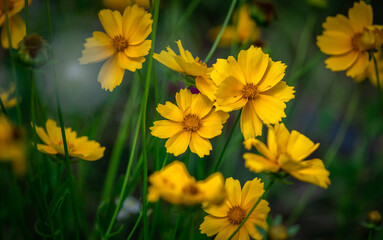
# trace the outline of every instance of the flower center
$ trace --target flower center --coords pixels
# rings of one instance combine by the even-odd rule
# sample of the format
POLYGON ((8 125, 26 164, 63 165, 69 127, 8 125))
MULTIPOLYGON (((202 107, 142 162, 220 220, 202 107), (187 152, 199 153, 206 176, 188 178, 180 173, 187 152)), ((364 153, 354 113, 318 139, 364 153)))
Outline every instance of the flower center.
POLYGON ((381 45, 382 39, 381 34, 381 30, 375 29, 372 30, 370 29, 365 28, 362 33, 355 34, 351 40, 351 41, 354 51, 367 51, 372 49, 377 48, 381 45))
POLYGON ((244 219, 246 215, 245 209, 244 211, 240 206, 236 206, 234 207, 233 207, 228 211, 227 216, 230 223, 234 225, 239 225, 244 219))
POLYGON ((121 35, 117 35, 113 40, 113 46, 117 52, 121 52, 125 50, 129 45, 127 40, 122 36, 121 35))
POLYGON ((189 184, 185 186, 184 186, 182 190, 183 193, 189 195, 196 195, 200 192, 199 191, 198 187, 194 184, 189 184))
POLYGON ((183 127, 184 130, 192 132, 196 132, 202 125, 201 120, 197 115, 193 114, 189 114, 185 116, 182 123, 183 127))
MULTIPOLYGON (((74 149, 74 144, 71 143, 67 141, 67 145, 69 153, 72 149, 74 149)), ((63 143, 63 140, 60 140, 58 144, 59 146, 63 146, 64 149, 63 143)))
POLYGON ((257 86, 251 83, 250 83, 246 85, 242 88, 242 92, 243 98, 245 98, 250 100, 254 99, 257 99, 259 95, 259 90, 258 92, 257 86))
POLYGON ((354 51, 359 51, 359 42, 360 38, 362 35, 361 33, 357 33, 359 34, 355 34, 352 38, 351 41, 354 51))

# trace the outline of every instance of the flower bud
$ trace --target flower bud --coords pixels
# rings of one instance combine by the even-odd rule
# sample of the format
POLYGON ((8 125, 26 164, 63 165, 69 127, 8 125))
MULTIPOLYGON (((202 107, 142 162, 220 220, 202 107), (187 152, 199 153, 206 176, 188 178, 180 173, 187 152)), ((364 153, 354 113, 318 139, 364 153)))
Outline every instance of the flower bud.
POLYGON ((48 45, 45 40, 41 38, 38 34, 33 33, 24 37, 24 38, 19 44, 19 46, 17 54, 17 59, 23 64, 30 67, 38 67, 43 65, 48 61, 49 53, 48 45))
POLYGON ((287 228, 283 225, 274 225, 269 228, 269 233, 268 231, 269 239, 272 240, 284 240, 288 239, 288 235, 287 228))

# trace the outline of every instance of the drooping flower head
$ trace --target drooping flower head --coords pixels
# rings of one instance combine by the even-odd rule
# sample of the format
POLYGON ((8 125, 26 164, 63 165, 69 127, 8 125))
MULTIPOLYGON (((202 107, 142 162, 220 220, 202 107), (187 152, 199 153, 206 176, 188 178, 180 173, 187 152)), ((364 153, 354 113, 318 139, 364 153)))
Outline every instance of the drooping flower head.
POLYGON ((218 110, 222 110, 228 112, 235 110, 242 109, 241 122, 241 130, 245 139, 250 139, 262 134, 262 129, 263 123, 268 124, 278 123, 285 115, 284 110, 286 107, 286 102, 295 97, 293 87, 287 86, 285 82, 281 81, 285 74, 286 65, 280 62, 275 62, 270 58, 268 54, 264 54, 261 49, 251 46, 247 51, 242 50, 238 56, 238 62, 232 55, 227 59, 218 59, 216 64, 213 65, 214 69, 211 74, 212 79, 218 87, 215 105, 218 110))
POLYGON ((8 118, 1 114, 0 115, 0 162, 11 162, 14 173, 19 176, 25 174, 27 167, 26 159, 25 155, 25 145, 23 135, 21 130, 16 127, 12 125, 8 118))
MULTIPOLYGON (((225 184, 227 197, 224 203, 219 206, 206 206, 202 209, 208 214, 204 219, 204 221, 200 226, 201 233, 210 237, 216 234, 215 240, 221 240, 228 239, 242 222, 254 205, 263 194, 264 192, 264 184, 257 178, 246 182, 242 190, 239 181, 232 178, 227 178, 225 184)), ((266 200, 261 200, 256 207, 239 231, 234 235, 233 239, 249 239, 249 235, 255 239, 262 239, 262 234, 258 231, 257 227, 260 227, 266 230, 268 226, 266 220, 270 209, 266 200)))
POLYGON ((214 83, 211 79, 209 75, 212 69, 207 67, 208 66, 197 57, 195 59, 190 52, 184 49, 182 45, 180 39, 175 43, 177 43, 179 50, 180 55, 178 55, 169 47, 167 47, 167 51, 163 51, 159 54, 154 53, 153 57, 155 59, 169 68, 182 74, 190 76, 195 77, 195 82, 196 86, 200 92, 206 96, 211 100, 214 101, 215 98, 214 93, 216 91, 216 87, 214 83))
POLYGON ((9 89, 8 90, 4 90, 0 88, 0 97, 4 104, 5 108, 10 108, 16 106, 17 102, 16 97, 10 97, 14 94, 15 90, 15 85, 13 84, 11 84, 9 89))
POLYGON ((80 64, 86 64, 99 62, 108 59, 103 65, 98 75, 98 79, 103 89, 111 91, 122 82, 125 69, 133 72, 142 68, 142 64, 145 60, 145 56, 148 54, 151 47, 151 40, 146 40, 152 29, 152 23, 151 14, 136 5, 126 8, 122 16, 119 11, 113 11, 106 9, 99 11, 99 18, 106 32, 93 32, 93 37, 86 39, 85 48, 82 52, 82 56, 79 60, 80 64))
MULTIPOLYGON (((90 161, 94 161, 102 158, 106 147, 101 147, 99 143, 95 141, 89 141, 87 136, 77 137, 77 133, 70 128, 65 128, 66 137, 69 156, 72 157, 90 161)), ((65 154, 61 129, 54 120, 48 119, 46 123, 46 131, 41 127, 36 126, 36 131, 40 139, 46 144, 37 144, 37 149, 41 152, 52 155, 58 154, 65 155, 65 154)))
POLYGON ((169 120, 154 121, 154 126, 150 128, 152 135, 164 139, 169 138, 165 145, 167 152, 171 153, 177 156, 185 152, 189 146, 191 152, 195 153, 201 158, 205 155, 209 155, 213 145, 208 140, 221 134, 223 126, 229 116, 230 115, 222 111, 216 111, 211 101, 205 96, 201 94, 193 94, 187 89, 183 89, 176 93, 176 99, 177 105, 167 101, 165 105, 159 104, 156 110, 165 118, 169 120))
POLYGON ((282 123, 274 126, 269 126, 267 140, 267 146, 257 139, 249 139, 244 142, 245 148, 250 150, 253 145, 262 155, 250 153, 245 153, 243 156, 245 160, 245 166, 255 173, 264 172, 268 172, 275 173, 281 171, 289 174, 302 181, 317 185, 323 188, 327 188, 330 183, 329 176, 329 172, 326 170, 322 160, 318 159, 304 160, 319 147, 319 143, 315 144, 308 138, 302 134, 294 130, 290 133, 282 123))
MULTIPOLYGON (((373 59, 371 59, 365 71, 360 74, 356 75, 354 78, 355 81, 360 82, 366 79, 369 79, 372 84, 376 87, 377 86, 377 82, 375 65, 373 59)), ((379 49, 377 53, 374 53, 377 63, 378 68, 378 72, 380 83, 380 87, 382 87, 383 89, 383 57, 382 50, 379 49)))
MULTIPOLYGON (((7 4, 9 23, 9 28, 11 39, 11 47, 16 49, 19 42, 23 39, 26 34, 26 28, 24 20, 17 14, 25 7, 25 0, 7 0, 7 4)), ((4 1, 0 1, 0 28, 2 25, 1 36, 1 43, 4 48, 9 48, 9 44, 7 30, 5 23, 6 18, 4 1)), ((31 3, 31 0, 28 0, 29 4, 31 3)))
POLYGON ((203 203, 210 205, 211 204, 220 204, 225 198, 224 180, 221 173, 215 173, 211 175, 203 181, 196 181, 194 177, 191 177, 183 163, 179 161, 173 161, 161 170, 154 173, 149 177, 150 186, 148 196, 149 201, 154 202, 161 198, 173 204, 193 205, 203 203))
POLYGON ((323 25, 324 30, 322 35, 317 37, 317 44, 322 52, 331 56, 325 60, 326 67, 334 71, 346 71, 346 76, 354 77, 358 74, 362 73, 366 68, 369 62, 369 55, 368 51, 372 50, 381 46, 383 41, 383 26, 379 25, 372 25, 373 21, 373 11, 371 5, 366 4, 363 0, 359 2, 355 2, 352 8, 348 12, 348 19, 346 16, 339 14, 334 17, 327 17, 326 21, 323 25))

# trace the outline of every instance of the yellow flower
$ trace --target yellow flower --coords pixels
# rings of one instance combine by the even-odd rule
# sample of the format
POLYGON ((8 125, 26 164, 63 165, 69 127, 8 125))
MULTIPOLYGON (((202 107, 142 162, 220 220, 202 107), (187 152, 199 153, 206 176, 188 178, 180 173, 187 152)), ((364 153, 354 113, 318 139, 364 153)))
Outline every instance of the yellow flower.
MULTIPOLYGON (((354 79, 355 81, 360 82, 368 78, 372 84, 373 84, 376 88, 377 84, 376 72, 374 62, 371 58, 367 67, 364 72, 355 76, 354 79)), ((383 89, 383 58, 382 51, 379 49, 377 53, 374 53, 375 57, 377 61, 379 78, 380 82, 380 87, 382 87, 383 89)))
POLYGON ((159 54, 154 53, 153 57, 155 59, 169 68, 182 74, 183 74, 195 77, 195 82, 196 86, 200 92, 206 96, 211 100, 214 101, 214 92, 216 91, 216 87, 214 83, 211 79, 209 75, 212 69, 207 67, 205 63, 197 57, 195 59, 190 52, 184 49, 182 45, 180 39, 175 43, 177 43, 179 49, 180 55, 176 55, 176 53, 169 47, 167 47, 167 51, 163 51, 159 54))
MULTIPOLYGON (((149 0, 103 0, 103 2, 104 6, 110 9, 117 10, 123 12, 126 7, 129 6, 136 4, 141 7, 147 10, 149 10, 150 6, 150 4, 149 0)), ((152 0, 152 4, 154 4, 154 0, 152 0)))
POLYGON ((285 115, 284 110, 286 107, 286 102, 295 97, 293 87, 287 86, 285 82, 280 80, 284 77, 286 65, 280 62, 273 62, 269 55, 263 53, 261 49, 251 46, 247 51, 242 50, 239 54, 237 62, 231 55, 228 59, 218 59, 216 64, 213 65, 214 69, 211 74, 212 79, 218 87, 215 104, 218 110, 222 110, 228 112, 235 110, 242 109, 241 122, 241 130, 245 139, 253 138, 262 134, 262 129, 263 123, 268 124, 278 123, 285 115))
POLYGON ((18 128, 14 127, 11 123, 4 115, 0 114, 0 162, 11 162, 15 175, 21 175, 25 174, 27 166, 26 162, 25 153, 25 146, 22 132, 18 128))
POLYGON ((281 171, 289 174, 302 181, 317 185, 323 188, 327 188, 330 183, 329 177, 329 173, 326 169, 321 159, 303 160, 307 157, 319 147, 319 143, 315 144, 308 138, 302 134, 294 130, 290 133, 283 124, 277 124, 273 127, 269 126, 267 141, 267 146, 257 139, 249 139, 244 142, 245 148, 250 150, 253 145, 263 156, 251 153, 245 153, 243 156, 245 160, 245 166, 255 173, 263 172, 263 171, 275 173, 281 171))
POLYGON ((164 139, 169 138, 165 145, 167 152, 171 153, 177 156, 185 152, 189 145, 191 152, 198 154, 197 155, 202 158, 205 155, 209 155, 212 148, 210 141, 208 140, 221 134, 223 126, 229 116, 230 115, 222 111, 218 111, 213 107, 213 103, 205 96, 201 94, 193 94, 187 89, 183 89, 176 93, 176 101, 178 106, 170 102, 166 102, 165 105, 159 104, 156 110, 165 118, 170 120, 162 120, 154 122, 154 126, 150 128, 152 135, 164 139))
MULTIPOLYGON (((84 160, 93 161, 102 158, 104 153, 105 147, 101 147, 99 143, 95 141, 89 141, 87 136, 77 137, 77 133, 70 128, 66 128, 65 131, 68 149, 69 157, 79 158, 84 160)), ((40 139, 46 144, 37 144, 38 150, 46 154, 58 154, 65 155, 62 137, 61 129, 54 120, 48 119, 46 123, 46 132, 43 128, 36 126, 36 131, 40 139)))
POLYGON ((15 85, 13 84, 11 84, 9 89, 10 90, 6 91, 0 88, 0 97, 4 104, 5 108, 10 108, 16 106, 17 102, 16 97, 10 97, 15 91, 15 85))
MULTIPOLYGON (((241 44, 248 43, 252 43, 259 38, 260 32, 257 26, 255 21, 251 18, 250 13, 250 6, 247 4, 243 4, 236 12, 233 16, 233 25, 226 27, 222 35, 220 41, 218 45, 224 47, 231 46, 234 41, 235 41, 241 44)), ((211 40, 215 40, 222 26, 218 26, 209 30, 208 34, 211 40)))
MULTIPOLYGON (((201 233, 206 234, 210 237, 216 234, 215 240, 223 240, 228 239, 241 223, 248 213, 264 192, 264 184, 257 178, 246 182, 242 191, 239 181, 232 178, 227 178, 225 184, 227 197, 224 203, 219 206, 204 206, 203 210, 209 214, 204 218, 204 222, 200 226, 201 233)), ((257 226, 267 230, 267 224, 266 220, 270 209, 266 200, 261 200, 244 224, 232 239, 244 240, 248 240, 250 236, 255 239, 262 239, 262 236, 257 229, 257 226)))
POLYGON ((160 197, 173 204, 179 204, 190 205, 202 203, 211 204, 221 204, 225 197, 224 180, 221 173, 215 173, 211 175, 204 181, 196 181, 195 178, 190 176, 184 164, 179 161, 173 161, 161 170, 153 173, 149 178, 149 181, 151 185, 149 188, 148 199, 151 203, 157 201, 160 197))
POLYGON ((93 32, 93 37, 86 39, 85 48, 82 52, 82 56, 79 60, 80 64, 85 64, 99 62, 108 59, 103 65, 98 76, 98 80, 101 84, 102 88, 111 91, 121 83, 126 68, 133 72, 142 68, 142 64, 145 60, 145 56, 148 54, 151 47, 151 40, 145 40, 152 30, 152 23, 151 14, 134 4, 132 7, 127 7, 122 15, 117 11, 113 11, 106 9, 99 11, 99 18, 106 32, 93 32))
POLYGON ((380 47, 383 41, 383 26, 379 25, 372 25, 373 19, 373 14, 372 7, 361 0, 359 3, 354 3, 354 6, 348 12, 348 18, 340 14, 334 17, 327 17, 326 21, 323 25, 324 30, 323 35, 317 37, 317 44, 321 51, 326 54, 331 56, 325 60, 326 67, 334 71, 347 71, 345 75, 354 77, 358 74, 362 73, 366 68, 369 62, 369 55, 367 51, 380 47))

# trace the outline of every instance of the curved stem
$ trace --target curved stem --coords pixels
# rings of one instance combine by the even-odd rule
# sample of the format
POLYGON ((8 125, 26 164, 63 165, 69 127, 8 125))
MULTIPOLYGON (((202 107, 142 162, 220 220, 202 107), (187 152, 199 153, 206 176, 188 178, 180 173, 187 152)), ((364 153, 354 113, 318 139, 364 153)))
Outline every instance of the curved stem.
POLYGON ((211 173, 213 173, 217 171, 220 166, 225 152, 231 139, 235 129, 237 125, 241 115, 241 114, 242 109, 238 114, 234 124, 229 135, 229 136, 226 141, 224 145, 224 147, 219 157, 215 163, 211 171, 211 173))
POLYGON ((270 189, 274 183, 274 179, 271 179, 267 186, 266 187, 264 193, 259 198, 255 204, 253 206, 249 212, 238 227, 237 228, 230 236, 228 239, 229 240, 231 240, 235 235, 241 228, 245 223, 247 219, 248 219, 259 203, 262 199, 264 197, 267 195, 270 189))
POLYGON ((217 47, 225 29, 233 13, 237 0, 232 0, 231 4, 228 11, 223 24, 217 37, 212 47, 204 60, 205 63, 207 63, 212 56, 217 47))

